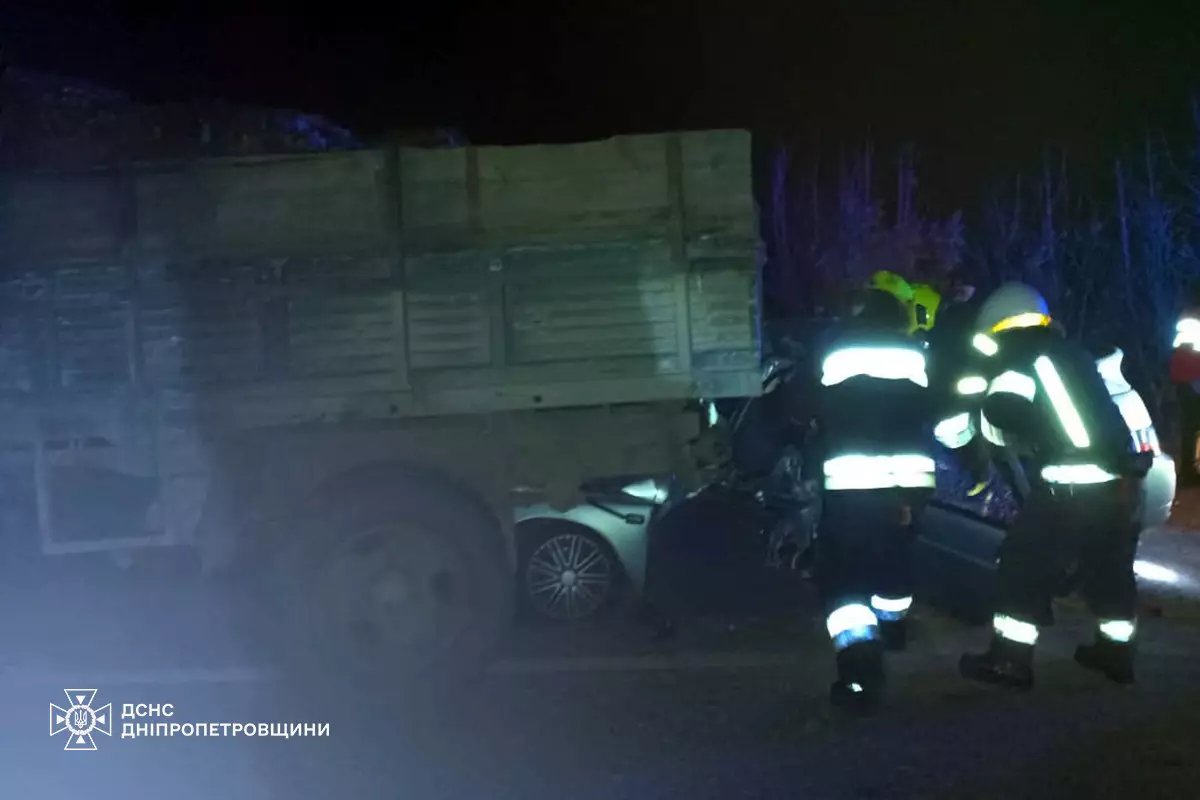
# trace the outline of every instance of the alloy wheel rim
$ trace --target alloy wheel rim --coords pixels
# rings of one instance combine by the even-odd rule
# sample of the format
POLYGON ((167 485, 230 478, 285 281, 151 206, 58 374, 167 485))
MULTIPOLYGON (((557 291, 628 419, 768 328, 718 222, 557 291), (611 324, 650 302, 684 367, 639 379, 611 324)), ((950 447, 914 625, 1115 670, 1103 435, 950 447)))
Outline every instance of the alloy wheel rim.
POLYGON ((610 558, 599 543, 582 533, 563 533, 547 539, 530 556, 526 570, 526 590, 532 606, 542 615, 561 620, 579 620, 596 613, 606 602, 612 586, 612 564, 610 558))

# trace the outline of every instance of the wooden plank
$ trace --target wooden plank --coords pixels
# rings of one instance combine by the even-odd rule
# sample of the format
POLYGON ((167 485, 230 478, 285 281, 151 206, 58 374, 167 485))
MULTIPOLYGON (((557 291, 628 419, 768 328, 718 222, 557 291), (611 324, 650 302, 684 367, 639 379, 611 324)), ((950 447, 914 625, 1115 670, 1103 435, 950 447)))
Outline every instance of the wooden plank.
POLYGON ((755 378, 749 373, 716 373, 696 378, 682 374, 640 379, 612 379, 562 382, 544 381, 528 385, 505 384, 488 387, 439 390, 425 390, 422 394, 422 412, 435 414, 472 413, 540 408, 558 408, 660 401, 672 399, 682 400, 699 396, 715 398, 752 395, 755 391, 755 378))
POLYGON ((384 167, 383 151, 354 152, 245 162, 220 160, 199 163, 186 172, 142 172, 137 180, 139 215, 138 242, 143 252, 226 252, 243 256, 262 253, 309 255, 316 253, 386 248, 388 232, 382 207, 385 201, 380 175, 384 167))
MULTIPOLYGON (((665 231, 671 220, 671 201, 663 192, 668 167, 664 154, 665 135, 619 137, 583 144, 431 151, 401 149, 407 239, 415 249, 464 246, 488 247, 535 241, 572 241, 621 240, 642 235, 641 230, 665 231), (479 163, 478 212, 473 212, 474 200, 472 157, 479 163), (481 231, 472 232, 472 214, 477 213, 481 231)), ((680 133, 682 172, 684 176, 686 213, 695 217, 695 233, 756 236, 750 179, 749 138, 742 132, 680 133)))
POLYGON ((554 364, 551 370, 543 363, 511 364, 501 368, 488 366, 424 372, 420 375, 420 387, 426 390, 471 388, 484 388, 500 384, 534 386, 540 383, 558 383, 604 379, 651 379, 664 374, 673 382, 677 376, 670 370, 664 368, 659 358, 652 356, 618 356, 599 358, 587 358, 580 356, 574 359, 554 364))
POLYGON ((675 319, 669 319, 664 322, 650 324, 638 319, 634 324, 622 325, 600 323, 587 325, 578 323, 555 326, 548 330, 541 326, 526 330, 517 329, 515 333, 519 346, 523 348, 567 348, 594 346, 594 351, 588 350, 588 356, 603 355, 608 345, 641 342, 653 353, 677 352, 672 342, 676 341, 677 323, 675 319))
POLYGON ((145 311, 143 318, 143 336, 148 381, 157 386, 204 385, 219 383, 251 381, 261 373, 261 331, 251 303, 231 301, 227 304, 201 306, 190 304, 186 310, 179 307, 145 311))
POLYGON ((0 261, 44 262, 114 257, 120 248, 120 203, 117 196, 118 185, 109 171, 60 175, 8 176, 0 187, 0 261))
POLYGON ((405 283, 407 287, 425 290, 450 286, 462 286, 473 289, 478 288, 487 264, 487 254, 480 251, 466 250, 444 253, 426 253, 412 254, 405 259, 404 269, 405 283))
POLYGON ((305 381, 262 387, 254 393, 209 391, 198 397, 179 422, 191 429, 198 428, 209 435, 231 431, 280 426, 296 426, 393 420, 424 415, 412 393, 381 390, 372 392, 344 391, 313 394, 307 391, 305 381))
POLYGON ((309 377, 356 374, 366 372, 390 372, 393 368, 393 310, 390 292, 379 295, 342 293, 324 297, 317 295, 291 298, 288 335, 291 370, 290 374, 296 377, 309 377))
POLYGON ((684 199, 685 189, 685 176, 683 170, 681 137, 677 134, 667 135, 664 143, 667 168, 666 192, 671 211, 671 259, 676 273, 675 277, 676 343, 680 371, 691 372, 691 353, 692 349, 688 292, 690 287, 687 275, 689 268, 686 249, 686 233, 688 225, 684 199))
POLYGON ((483 291, 453 294, 448 296, 413 291, 408 294, 406 307, 410 366, 415 369, 439 366, 464 366, 491 363, 491 334, 486 295, 483 291))
MULTIPOLYGON (((521 363, 554 362, 567 361, 579 358, 587 359, 620 356, 655 356, 661 374, 679 373, 683 371, 676 345, 677 341, 674 325, 662 331, 653 331, 638 335, 621 336, 617 333, 604 341, 582 338, 577 341, 564 341, 556 343, 544 342, 530 344, 518 343, 516 349, 521 363)), ((553 372, 547 372, 545 380, 553 379, 553 372)))
POLYGON ((386 226, 389 232, 388 249, 388 279, 391 290, 391 366, 395 386, 400 389, 410 389, 406 305, 405 259, 407 243, 405 233, 407 213, 403 190, 405 179, 404 165, 398 148, 389 148, 386 155, 384 178, 387 182, 385 194, 385 211, 391 214, 390 224, 386 226))
POLYGON ((409 346, 408 339, 406 292, 395 292, 393 296, 392 309, 392 368, 395 386, 400 389, 407 389, 411 388, 409 346))
POLYGON ((30 341, 24 318, 25 309, 18 305, 7 301, 0 304, 0 392, 7 391, 29 392, 34 385, 34 362, 36 355, 34 343, 30 341))
POLYGON ((645 286, 623 286, 610 281, 592 281, 582 287, 573 284, 570 290, 562 290, 557 298, 543 286, 535 289, 518 286, 512 288, 511 317, 515 323, 526 322, 541 322, 547 319, 560 318, 565 321, 584 316, 602 317, 608 314, 628 316, 630 324, 638 321, 637 312, 645 314, 647 319, 653 318, 661 320, 664 313, 673 318, 676 313, 673 280, 647 281, 645 286))
POLYGON ((519 297, 521 304, 538 304, 549 307, 564 305, 563 307, 595 305, 598 301, 629 304, 658 305, 674 303, 675 279, 668 276, 627 276, 598 273, 584 276, 561 275, 554 278, 544 277, 537 280, 523 277, 508 281, 513 293, 519 297))
POLYGON ((90 264, 58 268, 52 272, 54 283, 54 325, 57 354, 56 386, 71 390, 110 385, 123 385, 129 382, 129 307, 125 269, 117 258, 110 263, 90 264))
POLYGON ((419 255, 406 258, 405 275, 408 288, 405 304, 405 315, 409 364, 411 369, 481 365, 492 362, 492 332, 485 255, 475 252, 461 252, 442 255, 419 255))
POLYGON ((504 259, 494 256, 489 261, 487 274, 487 314, 488 318, 490 347, 489 362, 495 365, 507 365, 512 347, 507 319, 506 276, 504 259))
POLYGON ((35 391, 45 396, 58 394, 61 387, 60 379, 61 375, 60 365, 58 329, 56 317, 58 282, 53 279, 53 273, 47 270, 49 277, 49 284, 46 302, 37 305, 38 316, 37 325, 44 333, 44 347, 40 354, 42 358, 40 379, 35 391))
POLYGON ((404 211, 404 228, 406 232, 442 228, 453 230, 467 227, 468 217, 466 183, 466 149, 425 150, 402 147, 399 152, 399 169, 403 177, 401 188, 401 200, 404 211))
POLYGON ((620 295, 611 295, 617 299, 610 303, 605 303, 603 299, 585 300, 570 302, 523 302, 510 313, 511 327, 516 331, 551 327, 555 330, 581 328, 593 328, 608 325, 629 327, 646 324, 674 323, 676 312, 670 293, 659 292, 657 302, 647 302, 644 296, 634 296, 627 299, 620 295))
POLYGON ((51 486, 46 451, 46 443, 39 430, 29 430, 26 435, 33 437, 33 461, 36 510, 40 541, 44 552, 53 545, 54 531, 51 486))
POLYGON ((559 277, 569 275, 573 278, 633 278, 670 275, 677 271, 671 257, 670 243, 665 231, 656 231, 654 237, 637 240, 572 242, 555 245, 516 245, 507 249, 506 257, 513 280, 536 280, 546 277, 559 277))
POLYGON ((755 316, 755 284, 753 278, 740 269, 729 269, 720 271, 706 271, 693 273, 689 278, 692 286, 689 312, 693 327, 693 349, 697 352, 740 349, 751 350, 757 349, 756 329, 753 323, 755 316))
POLYGON ((406 229, 406 252, 413 254, 422 253, 438 254, 463 250, 486 251, 531 245, 554 247, 566 247, 604 243, 620 244, 632 241, 663 241, 667 235, 667 209, 652 217, 641 217, 612 221, 600 225, 563 228, 553 224, 536 222, 499 229, 474 232, 464 226, 454 227, 449 226, 414 229, 406 229))
POLYGON ((510 334, 513 341, 513 363, 520 364, 541 361, 601 358, 619 355, 630 356, 673 356, 669 362, 663 362, 664 369, 669 363, 671 370, 679 370, 681 366, 677 345, 677 327, 675 319, 662 323, 649 324, 641 321, 625 325, 607 325, 539 326, 529 329, 515 328, 510 334))
POLYGON ((340 255, 331 254, 318 257, 289 257, 282 261, 288 290, 292 292, 306 291, 327 295, 330 290, 344 291, 369 290, 391 279, 391 257, 388 251, 364 251, 356 247, 355 251, 340 255))
POLYGON ((681 140, 684 209, 688 222, 688 238, 693 239, 703 236, 736 236, 745 239, 757 239, 757 228, 753 190, 750 135, 742 131, 702 131, 683 134, 681 140))
MULTIPOLYGON (((20 363, 61 363, 73 389, 117 371, 118 319, 125 318, 124 338, 129 341, 129 300, 110 285, 105 269, 137 266, 124 285, 138 287, 134 359, 142 358, 149 385, 256 399, 260 387, 283 385, 263 374, 264 330, 257 317, 263 303, 287 307, 270 347, 286 347, 296 407, 325 390, 347 392, 343 407, 356 406, 362 393, 409 389, 410 368, 414 395, 388 414, 456 413, 460 400, 481 410, 548 403, 541 389, 557 386, 555 402, 587 402, 598 380, 672 398, 681 386, 700 386, 715 372, 722 386, 757 377, 754 274, 757 243, 749 167, 749 139, 736 131, 624 137, 577 145, 441 150, 390 149, 318 156, 219 160, 183 165, 142 165, 131 182, 137 215, 134 245, 110 258, 90 258, 91 272, 74 263, 37 263, 44 275, 66 275, 53 283, 54 303, 15 300, 28 324, 18 325, 0 317, 0 350, 21 374, 20 363)), ((71 186, 114 186, 112 175, 70 176, 71 186)), ((261 421, 281 398, 273 394, 253 415, 261 421)), ((338 404, 320 395, 324 413, 338 404)), ((95 196, 85 217, 101 207, 95 196)))
POLYGON ((508 330, 512 345, 512 365, 629 356, 651 356, 658 370, 680 370, 682 361, 675 344, 679 316, 669 248, 663 239, 639 243, 581 245, 563 248, 526 247, 511 254, 508 281, 508 330))
POLYGON ((146 377, 154 386, 209 385, 228 383, 247 383, 263 373, 263 331, 259 316, 262 294, 259 289, 259 273, 263 266, 251 260, 191 259, 169 260, 139 260, 138 278, 142 287, 142 324, 146 377))
POLYGON ((619 226, 660 214, 666 203, 661 191, 665 169, 660 136, 620 136, 605 141, 566 145, 543 145, 524 147, 484 148, 478 150, 482 225, 492 232, 535 222, 561 229, 619 226))

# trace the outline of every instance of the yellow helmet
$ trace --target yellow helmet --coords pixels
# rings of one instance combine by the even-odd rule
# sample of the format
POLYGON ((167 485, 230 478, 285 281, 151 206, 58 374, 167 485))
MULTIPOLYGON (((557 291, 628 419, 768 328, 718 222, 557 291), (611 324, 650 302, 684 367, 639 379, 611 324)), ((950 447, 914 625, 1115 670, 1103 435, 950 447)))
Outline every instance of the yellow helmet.
POLYGON ((934 326, 936 314, 941 302, 941 295, 933 286, 923 283, 917 283, 912 285, 913 300, 909 307, 910 313, 910 324, 913 331, 918 329, 928 331, 934 326))
POLYGON ((893 272, 885 270, 875 271, 870 278, 869 287, 892 295, 907 307, 913 300, 913 288, 904 278, 893 272))

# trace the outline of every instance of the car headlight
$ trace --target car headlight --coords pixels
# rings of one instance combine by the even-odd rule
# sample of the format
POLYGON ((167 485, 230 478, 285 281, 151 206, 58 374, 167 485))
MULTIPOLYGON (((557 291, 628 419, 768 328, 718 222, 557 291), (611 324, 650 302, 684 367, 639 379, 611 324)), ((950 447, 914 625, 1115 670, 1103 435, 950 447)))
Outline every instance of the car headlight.
POLYGON ((720 420, 720 416, 715 402, 710 401, 704 404, 705 412, 705 417, 708 427, 716 427, 720 420))
POLYGON ((622 488, 622 492, 629 495, 658 505, 663 503, 667 500, 669 492, 667 486, 654 479, 647 479, 626 485, 622 488))

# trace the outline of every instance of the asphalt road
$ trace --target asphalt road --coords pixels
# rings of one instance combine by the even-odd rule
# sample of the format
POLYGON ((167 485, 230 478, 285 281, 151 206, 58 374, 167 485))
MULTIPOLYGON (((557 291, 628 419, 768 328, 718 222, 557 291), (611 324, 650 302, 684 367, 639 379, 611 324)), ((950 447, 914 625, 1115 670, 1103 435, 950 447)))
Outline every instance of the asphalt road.
POLYGON ((1067 602, 1039 651, 1039 686, 1020 696, 967 685, 954 672, 959 652, 984 644, 988 633, 920 607, 912 650, 891 660, 889 705, 875 720, 853 720, 831 713, 825 696, 833 667, 819 619, 812 608, 690 620, 675 642, 653 646, 642 629, 623 618, 581 628, 520 629, 481 679, 446 699, 423 686, 402 684, 354 691, 301 683, 269 663, 244 638, 243 608, 228 595, 182 578, 121 579, 94 585, 55 583, 42 596, 8 594, 1 620, 7 651, 0 660, 0 799, 123 798, 477 798, 984 797, 1187 797, 1200 785, 1200 761, 1195 756, 1200 720, 1200 605, 1191 592, 1200 534, 1176 533, 1153 538, 1151 551, 1180 568, 1182 581, 1164 594, 1162 585, 1147 585, 1138 687, 1119 689, 1077 668, 1069 658, 1073 644, 1090 636, 1082 609, 1067 602), (63 704, 65 688, 97 688, 100 703, 172 703, 175 722, 329 723, 330 736, 321 738, 124 738, 98 735, 96 752, 63 752, 64 736, 49 737, 49 702, 63 704))

